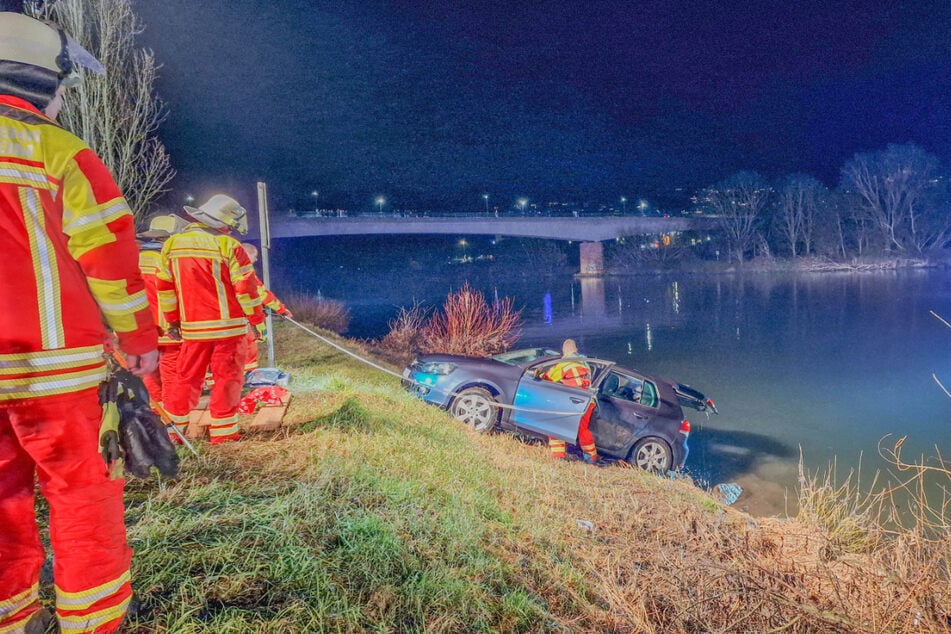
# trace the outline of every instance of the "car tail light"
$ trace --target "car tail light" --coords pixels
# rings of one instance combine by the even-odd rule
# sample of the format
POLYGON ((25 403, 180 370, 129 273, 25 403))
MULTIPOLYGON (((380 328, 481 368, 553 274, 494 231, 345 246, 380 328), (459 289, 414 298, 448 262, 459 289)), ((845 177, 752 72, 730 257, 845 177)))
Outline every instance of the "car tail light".
POLYGON ((684 434, 685 436, 690 434, 691 429, 691 425, 688 419, 684 419, 680 425, 679 432, 684 434))

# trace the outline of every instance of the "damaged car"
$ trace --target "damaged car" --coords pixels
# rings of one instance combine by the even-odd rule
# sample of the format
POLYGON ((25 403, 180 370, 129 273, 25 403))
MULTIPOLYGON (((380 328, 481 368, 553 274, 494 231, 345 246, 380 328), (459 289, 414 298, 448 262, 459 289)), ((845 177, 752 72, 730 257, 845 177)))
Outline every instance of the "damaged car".
POLYGON ((645 470, 660 474, 681 469, 688 458, 691 424, 684 414, 684 408, 708 414, 718 412, 713 401, 697 390, 673 380, 622 367, 612 361, 587 357, 583 360, 591 368, 591 386, 585 389, 548 381, 542 378, 547 370, 562 360, 558 351, 543 346, 511 351, 485 358, 443 354, 420 354, 403 372, 403 386, 418 397, 448 411, 453 417, 482 433, 500 429, 544 438, 552 437, 576 444, 579 419, 593 395, 596 399, 596 408, 589 425, 599 453, 619 459, 645 470))

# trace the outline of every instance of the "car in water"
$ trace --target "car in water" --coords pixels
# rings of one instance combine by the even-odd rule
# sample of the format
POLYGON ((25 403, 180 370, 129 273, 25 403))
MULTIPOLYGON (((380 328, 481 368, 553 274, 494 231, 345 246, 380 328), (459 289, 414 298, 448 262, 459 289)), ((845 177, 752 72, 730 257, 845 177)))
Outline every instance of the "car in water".
POLYGON ((562 360, 558 351, 543 346, 510 351, 485 358, 445 354, 420 354, 403 372, 403 386, 422 400, 448 410, 453 417, 480 432, 490 432, 498 428, 543 438, 552 437, 576 444, 579 419, 592 397, 596 397, 596 407, 589 424, 599 453, 616 458, 648 471, 661 474, 682 469, 688 456, 691 425, 684 415, 683 407, 709 414, 718 413, 713 400, 687 385, 619 366, 613 361, 585 357, 584 361, 591 369, 591 386, 586 389, 556 383, 541 378, 547 370, 562 360))

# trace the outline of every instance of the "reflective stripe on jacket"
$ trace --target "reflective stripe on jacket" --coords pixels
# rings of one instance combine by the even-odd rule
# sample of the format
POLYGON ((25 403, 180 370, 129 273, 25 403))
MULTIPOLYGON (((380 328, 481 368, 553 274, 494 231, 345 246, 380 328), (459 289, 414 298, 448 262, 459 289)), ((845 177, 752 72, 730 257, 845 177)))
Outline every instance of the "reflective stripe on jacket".
POLYGON ((267 289, 263 282, 255 273, 255 282, 257 290, 263 306, 270 309, 274 312, 280 314, 284 314, 287 310, 285 306, 270 289, 267 289))
POLYGON ((248 323, 257 324, 265 320, 252 266, 239 242, 227 234, 212 231, 200 224, 194 223, 187 226, 183 232, 170 237, 163 245, 160 266, 157 276, 157 286, 160 309, 169 323, 180 322, 182 338, 186 340, 210 340, 244 335, 248 323))
POLYGON ((591 385, 590 375, 590 371, 587 365, 581 362, 573 360, 567 360, 558 363, 546 372, 544 378, 550 381, 559 382, 565 385, 586 389, 591 385))
POLYGON ((56 125, 23 99, 0 94, 0 275, 4 289, 0 302, 0 401, 75 392, 96 386, 105 376, 102 348, 105 321, 117 335, 120 349, 129 354, 141 354, 156 348, 157 336, 139 271, 132 213, 105 165, 80 139, 56 125))

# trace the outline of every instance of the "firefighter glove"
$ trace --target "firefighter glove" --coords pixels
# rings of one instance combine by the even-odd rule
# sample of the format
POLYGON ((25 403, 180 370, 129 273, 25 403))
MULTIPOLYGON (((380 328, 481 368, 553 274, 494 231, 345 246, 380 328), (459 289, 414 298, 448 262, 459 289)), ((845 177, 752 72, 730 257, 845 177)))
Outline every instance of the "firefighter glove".
POLYGON ((172 339, 176 341, 182 341, 181 328, 179 321, 168 325, 169 326, 165 333, 172 339))
POLYGON ((262 322, 255 325, 256 335, 255 339, 261 342, 266 342, 268 335, 266 322, 262 322))

